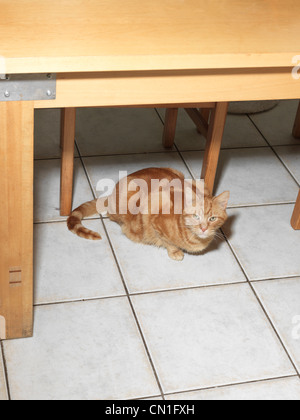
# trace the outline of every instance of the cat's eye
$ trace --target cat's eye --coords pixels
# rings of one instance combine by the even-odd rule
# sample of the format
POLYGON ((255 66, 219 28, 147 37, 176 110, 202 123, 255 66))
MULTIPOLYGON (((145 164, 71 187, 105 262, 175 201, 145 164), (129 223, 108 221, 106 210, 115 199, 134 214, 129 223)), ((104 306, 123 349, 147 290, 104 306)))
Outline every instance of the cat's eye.
POLYGON ((193 216, 196 220, 200 220, 200 216, 196 214, 193 215, 193 216))
POLYGON ((213 216, 208 219, 210 220, 208 221, 213 222, 217 220, 217 217, 213 216))

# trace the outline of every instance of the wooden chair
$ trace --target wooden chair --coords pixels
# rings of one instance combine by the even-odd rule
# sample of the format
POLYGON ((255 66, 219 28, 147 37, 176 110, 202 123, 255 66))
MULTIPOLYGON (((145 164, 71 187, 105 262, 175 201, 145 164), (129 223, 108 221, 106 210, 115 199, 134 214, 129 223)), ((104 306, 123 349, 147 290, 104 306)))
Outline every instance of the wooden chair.
MULTIPOLYGON (((228 109, 228 102, 217 102, 219 103, 202 104, 201 109, 193 108, 185 108, 185 110, 196 126, 198 130, 206 139, 206 143, 201 175, 210 191, 213 192, 214 184, 218 162, 228 109)), ((164 146, 168 148, 172 147, 174 142, 175 137, 178 108, 168 108, 166 112, 163 140, 164 146)))
POLYGON ((61 216, 70 216, 72 209, 73 187, 74 161, 75 139, 76 112, 76 108, 63 108, 61 112, 61 147, 62 151, 60 189, 60 212, 61 216))
MULTIPOLYGON (((299 193, 298 198, 296 203, 291 221, 291 224, 294 229, 299 230, 300 230, 300 190, 299 193)), ((298 109, 297 113, 293 130, 293 136, 296 138, 300 138, 300 101, 299 103, 298 109)))
MULTIPOLYGON (((196 125, 198 129, 207 139, 203 164, 202 169, 201 178, 205 180, 207 186, 213 192, 213 188, 216 172, 222 140, 228 108, 228 102, 224 103, 202 103, 198 105, 202 109, 194 108, 184 108, 196 125)), ((65 216, 70 215, 72 209, 73 179, 74 154, 75 136, 76 108, 64 108, 61 114, 61 146, 62 150, 61 173, 61 202, 60 215, 65 216)), ((163 134, 163 143, 166 148, 171 148, 174 143, 178 110, 178 108, 167 108, 166 112, 165 123, 163 134)))
POLYGON ((300 230, 300 190, 298 196, 298 197, 294 210, 292 217, 291 222, 292 227, 296 230, 300 230))

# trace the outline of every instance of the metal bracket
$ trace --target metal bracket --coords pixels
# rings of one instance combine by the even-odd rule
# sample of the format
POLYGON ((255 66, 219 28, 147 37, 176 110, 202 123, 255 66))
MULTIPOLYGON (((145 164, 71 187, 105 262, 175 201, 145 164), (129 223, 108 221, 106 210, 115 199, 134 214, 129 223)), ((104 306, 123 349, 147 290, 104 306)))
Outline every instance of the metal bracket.
POLYGON ((22 101, 45 100, 52 100, 56 98, 56 74, 50 73, 48 74, 23 74, 1 75, 0 80, 0 102, 11 101, 22 101))

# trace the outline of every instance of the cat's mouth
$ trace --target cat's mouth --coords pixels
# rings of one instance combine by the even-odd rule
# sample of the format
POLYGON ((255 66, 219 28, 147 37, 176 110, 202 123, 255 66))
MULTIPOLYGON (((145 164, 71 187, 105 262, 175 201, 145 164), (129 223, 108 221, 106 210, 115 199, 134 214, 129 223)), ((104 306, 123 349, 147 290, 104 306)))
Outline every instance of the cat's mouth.
POLYGON ((198 233, 199 238, 208 238, 209 236, 209 234, 205 232, 202 233, 201 231, 200 233, 198 233))
POLYGON ((202 239, 207 238, 211 235, 207 232, 199 232, 198 234, 197 232, 197 236, 202 239))

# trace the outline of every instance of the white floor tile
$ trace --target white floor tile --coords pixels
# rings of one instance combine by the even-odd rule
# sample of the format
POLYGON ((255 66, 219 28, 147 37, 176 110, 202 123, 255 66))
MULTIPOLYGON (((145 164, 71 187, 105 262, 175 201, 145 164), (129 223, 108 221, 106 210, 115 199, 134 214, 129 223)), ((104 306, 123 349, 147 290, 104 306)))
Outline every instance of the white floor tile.
POLYGON ((236 383, 292 375, 296 373, 292 365, 249 286, 240 284, 178 291, 174 291, 152 294, 135 296, 131 297, 151 355, 165 393, 236 383))
MULTIPOLYGON (((221 151, 217 174, 215 183, 217 195, 225 190, 230 190, 231 195, 229 205, 234 206, 260 204, 267 204, 289 202, 295 201, 295 197, 297 196, 298 188, 295 182, 288 172, 280 162, 274 153, 268 148, 255 148, 251 149, 234 149, 221 151)), ((203 152, 186 152, 182 155, 196 178, 200 178, 203 156, 203 152)))
POLYGON ((3 364, 2 351, 0 347, 0 401, 3 401, 8 400, 8 399, 5 376, 4 371, 4 366, 3 364))
POLYGON ((290 171, 299 183, 300 183, 300 141, 299 139, 299 144, 294 146, 279 146, 275 148, 276 151, 280 157, 286 165, 290 171))
POLYGON ((265 146, 268 144, 266 142, 259 132, 248 117, 247 115, 228 115, 225 127, 222 143, 222 148, 233 148, 254 147, 265 146))
POLYGON ((295 139, 292 135, 292 132, 296 115, 297 109, 299 102, 298 100, 291 100, 287 101, 281 101, 280 104, 270 111, 257 114, 250 115, 250 117, 271 145, 277 145, 298 144, 299 140, 295 139))
POLYGON ((35 252, 34 256, 35 276, 35 303, 43 303, 121 295, 126 294, 112 252, 101 223, 100 220, 85 220, 84 225, 88 228, 101 233, 102 241, 91 241, 80 238, 68 231, 66 223, 51 223, 35 225, 35 252))
POLYGON ((60 117, 61 109, 43 109, 41 110, 35 110, 35 123, 34 132, 35 154, 35 159, 59 158, 61 157, 60 140, 60 117))
POLYGON ((165 396, 165 400, 201 400, 205 401, 214 400, 241 400, 239 401, 248 400, 252 401, 256 400, 267 401, 292 400, 300 400, 300 380, 297 376, 296 377, 288 378, 272 380, 225 387, 199 391, 176 394, 165 396))
POLYGON ((297 366, 297 367, 300 372, 300 298, 300 278, 293 279, 286 279, 261 282, 254 283, 254 287, 262 301, 270 317, 297 366))
POLYGON ((131 241, 123 234, 118 224, 107 220, 105 223, 126 283, 131 293, 179 288, 207 285, 241 282, 245 281, 245 277, 236 261, 225 240, 216 239, 207 251, 202 255, 196 256, 185 254, 184 260, 180 262, 169 259, 166 249, 160 249, 147 245, 138 244, 131 241))
MULTIPOLYGON (((246 115, 228 115, 227 118, 222 143, 222 148, 253 147, 266 146, 267 144, 259 132, 246 115)), ((175 142, 180 151, 195 150, 205 150, 206 139, 199 134, 194 123, 183 109, 179 109, 175 140, 175 142)), ((159 111, 164 120, 164 112, 160 109, 159 111)))
MULTIPOLYGON (((198 132, 196 126, 187 114, 182 108, 179 108, 175 137, 175 142, 178 149, 182 151, 185 150, 204 150, 206 141, 204 137, 198 132)), ((158 111, 160 114, 163 121, 165 120, 165 109, 159 109, 158 111)))
MULTIPOLYGON (((39 160, 35 162, 34 202, 34 216, 35 222, 41 222, 65 220, 68 217, 60 217, 60 160, 54 159, 52 160, 39 160)), ((85 202, 93 199, 93 195, 83 168, 79 159, 75 159, 74 166, 73 209, 85 202)))
POLYGON ((159 153, 143 154, 120 156, 114 156, 92 157, 83 159, 88 174, 91 180, 91 183, 97 196, 99 195, 99 191, 97 194, 96 188, 98 181, 106 178, 111 179, 116 183, 119 181, 119 171, 125 171, 129 174, 148 167, 170 167, 182 171, 187 178, 191 178, 190 175, 178 153, 174 152, 166 152, 164 153, 159 153))
POLYGON ((224 231, 248 276, 252 280, 256 280, 272 278, 277 278, 300 275, 300 231, 296 231, 291 227, 290 222, 294 205, 278 205, 276 206, 266 206, 250 208, 231 209, 227 212, 231 216, 224 227, 224 231))
MULTIPOLYGON (((60 144, 61 130, 60 125, 61 121, 60 117, 61 111, 60 109, 36 109, 35 112, 34 142, 34 155, 35 159, 40 159, 61 158, 61 151, 60 144)), ((75 146, 75 156, 79 155, 75 146)))
POLYGON ((148 108, 144 109, 126 108, 83 108, 77 110, 76 139, 80 152, 84 156, 103 155, 133 153, 156 152, 165 150, 162 144, 163 126, 155 110, 148 108))
POLYGON ((145 350, 133 317, 127 298, 114 298, 101 300, 35 307, 34 338, 4 341, 4 347, 12 400, 63 400, 126 399, 144 397, 160 394, 145 350))

